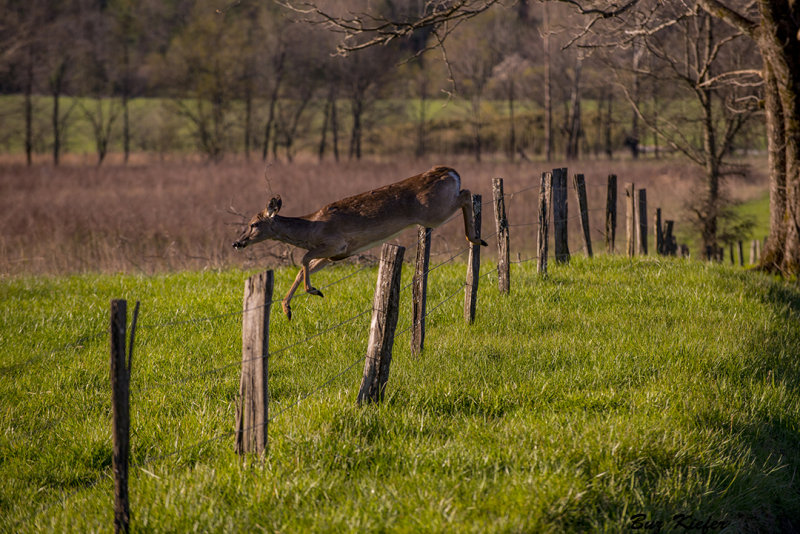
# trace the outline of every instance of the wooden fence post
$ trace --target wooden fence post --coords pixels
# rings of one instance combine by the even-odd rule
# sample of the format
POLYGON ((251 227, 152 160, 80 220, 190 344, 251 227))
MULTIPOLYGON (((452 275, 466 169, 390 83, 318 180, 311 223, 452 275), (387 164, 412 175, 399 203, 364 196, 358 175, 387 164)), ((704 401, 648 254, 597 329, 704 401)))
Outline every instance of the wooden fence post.
POLYGON ((607 197, 606 214, 605 231, 606 247, 609 254, 615 253, 615 238, 617 222, 617 176, 613 174, 608 175, 607 197))
POLYGON ((664 244, 662 224, 661 217, 661 208, 657 208, 654 217, 654 228, 655 250, 655 255, 664 255, 664 244))
POLYGON ((625 188, 626 196, 626 249, 627 257, 632 258, 635 254, 635 216, 634 212, 635 200, 635 188, 634 183, 627 183, 625 188))
POLYGON ((756 239, 751 241, 750 256, 750 264, 756 264, 759 262, 760 250, 760 242, 756 239))
POLYGON ((492 186, 498 254, 497 268, 498 272, 498 287, 500 292, 508 294, 510 291, 510 269, 509 226, 505 207, 503 181, 503 178, 494 178, 492 182, 492 186))
POLYGON ((664 220, 664 231, 663 235, 664 245, 665 250, 664 255, 677 256, 678 249, 676 240, 673 234, 674 228, 674 220, 664 220))
POLYGON ((568 214, 567 191, 567 168, 559 168, 552 171, 552 205, 554 229, 554 248, 556 261, 560 263, 568 263, 570 258, 568 243, 568 214))
POLYGON ((587 257, 592 257, 593 255, 589 223, 588 206, 585 179, 583 174, 574 174, 573 179, 574 185, 577 197, 580 214, 581 224, 583 232, 583 239, 587 257))
POLYGON ((743 243, 740 239, 738 242, 738 246, 739 264, 740 266, 744 266, 743 244, 743 243))
POLYGON ((416 253, 415 271, 412 281, 412 320, 411 343, 411 353, 416 356, 422 353, 424 346, 428 272, 430 256, 431 236, 432 228, 418 226, 418 243, 416 253))
POLYGON ((547 274, 548 239, 549 219, 549 204, 551 196, 552 176, 551 172, 543 172, 541 180, 539 198, 538 229, 538 236, 537 249, 538 253, 537 262, 537 272, 543 275, 547 274))
MULTIPOLYGON (((469 250, 469 254, 467 268, 465 290, 464 313, 465 321, 471 324, 474 320, 476 311, 476 306, 480 266, 480 245, 471 244, 469 250)), ((475 194, 472 198, 473 211, 474 215, 474 224, 477 236, 480 240, 481 232, 481 211, 482 199, 481 195, 475 194)))
POLYGON ((400 285, 404 247, 384 242, 382 248, 375 294, 374 293, 372 316, 364 372, 357 400, 358 404, 382 401, 389 375, 395 331, 399 313, 400 285))
POLYGON ((262 455, 266 452, 268 437, 268 373, 269 323, 274 280, 272 270, 251 276, 245 283, 242 322, 242 366, 239 396, 237 404, 235 429, 236 427, 235 447, 238 454, 253 453, 262 455))
POLYGON ((646 193, 646 189, 643 188, 638 190, 638 200, 636 212, 636 216, 638 225, 638 247, 637 245, 638 254, 643 255, 648 255, 648 230, 646 193))
POLYGON ((112 391, 112 433, 113 437, 112 468, 115 482, 114 529, 116 533, 129 532, 130 522, 130 512, 128 486, 130 411, 129 407, 130 377, 135 330, 139 306, 138 301, 135 308, 126 360, 127 300, 112 300, 110 307, 110 379, 112 391))

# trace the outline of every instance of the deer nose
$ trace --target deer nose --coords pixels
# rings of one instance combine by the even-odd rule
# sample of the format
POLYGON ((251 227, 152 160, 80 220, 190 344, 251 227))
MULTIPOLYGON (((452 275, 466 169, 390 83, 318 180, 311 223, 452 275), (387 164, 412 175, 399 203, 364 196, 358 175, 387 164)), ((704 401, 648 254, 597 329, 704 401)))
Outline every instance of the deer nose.
POLYGON ((245 244, 240 241, 236 241, 238 242, 234 242, 232 246, 236 249, 240 249, 245 247, 245 244))

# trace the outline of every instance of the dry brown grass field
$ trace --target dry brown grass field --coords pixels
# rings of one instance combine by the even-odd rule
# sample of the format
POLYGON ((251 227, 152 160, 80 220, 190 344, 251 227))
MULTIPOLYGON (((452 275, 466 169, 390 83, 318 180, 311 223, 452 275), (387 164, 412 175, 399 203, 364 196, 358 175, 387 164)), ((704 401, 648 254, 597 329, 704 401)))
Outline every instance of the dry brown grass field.
MULTIPOLYGON (((546 163, 542 162, 509 163, 500 159, 478 163, 471 159, 452 157, 341 162, 296 161, 291 164, 276 162, 265 168, 262 162, 231 159, 214 165, 192 157, 149 161, 140 156, 126 166, 113 159, 100 168, 78 157, 57 167, 43 163, 29 167, 8 155, 0 158, 0 271, 3 275, 90 272, 153 272, 238 266, 245 268, 279 265, 300 260, 300 254, 281 244, 268 243, 237 252, 230 246, 241 228, 241 219, 230 212, 230 208, 249 216, 264 207, 270 189, 283 198, 282 215, 304 215, 336 199, 400 180, 439 164, 454 166, 463 179, 463 186, 491 200, 491 178, 504 177, 514 257, 519 253, 523 259, 535 253, 538 185, 542 172, 558 167, 568 167, 570 175, 580 172, 586 176, 594 249, 602 251, 607 174, 619 175, 617 251, 624 247, 624 182, 647 188, 650 218, 656 207, 685 228, 685 203, 695 192, 701 176, 695 166, 675 160, 600 160, 546 163)), ((762 194, 767 188, 763 165, 751 164, 749 176, 732 179, 727 183, 732 196, 744 201, 762 194)), ((449 254, 464 248, 463 227, 459 216, 434 232, 433 255, 449 254)), ((582 253, 576 202, 571 186, 569 202, 571 252, 582 253)), ((492 202, 484 202, 483 235, 494 233, 492 202)), ((399 244, 412 245, 416 234, 411 229, 396 239, 399 244)))

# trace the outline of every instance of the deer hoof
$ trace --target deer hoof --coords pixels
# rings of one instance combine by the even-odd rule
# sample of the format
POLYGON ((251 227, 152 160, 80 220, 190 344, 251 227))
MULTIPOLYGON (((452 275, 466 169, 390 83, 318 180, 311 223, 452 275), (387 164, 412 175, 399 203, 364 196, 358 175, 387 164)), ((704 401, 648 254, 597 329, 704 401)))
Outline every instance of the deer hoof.
POLYGON ((488 243, 483 240, 481 240, 481 246, 488 246, 488 243))
POLYGON ((288 303, 284 302, 283 301, 282 306, 283 311, 287 318, 287 320, 291 320, 292 314, 291 309, 288 303))
POLYGON ((309 293, 309 294, 321 297, 325 297, 324 296, 321 291, 313 287, 312 287, 307 290, 307 293, 309 293))

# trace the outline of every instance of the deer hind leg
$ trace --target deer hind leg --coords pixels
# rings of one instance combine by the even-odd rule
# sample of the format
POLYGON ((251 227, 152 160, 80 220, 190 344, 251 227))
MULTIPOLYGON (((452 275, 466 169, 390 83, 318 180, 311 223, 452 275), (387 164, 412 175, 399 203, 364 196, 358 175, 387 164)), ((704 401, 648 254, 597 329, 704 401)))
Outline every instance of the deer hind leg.
POLYGON ((291 310, 290 303, 301 282, 304 282, 307 292, 321 296, 323 294, 311 286, 312 291, 308 291, 310 284, 309 274, 319 271, 333 261, 327 258, 318 258, 302 262, 303 266, 297 275, 290 289, 282 301, 282 309, 287 318, 291 321, 291 310))
POLYGON ((472 193, 468 190, 461 190, 458 197, 458 201, 463 213, 465 227, 466 237, 469 242, 475 245, 488 246, 488 244, 478 237, 474 222, 474 215, 472 199, 472 193))

